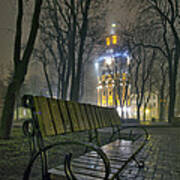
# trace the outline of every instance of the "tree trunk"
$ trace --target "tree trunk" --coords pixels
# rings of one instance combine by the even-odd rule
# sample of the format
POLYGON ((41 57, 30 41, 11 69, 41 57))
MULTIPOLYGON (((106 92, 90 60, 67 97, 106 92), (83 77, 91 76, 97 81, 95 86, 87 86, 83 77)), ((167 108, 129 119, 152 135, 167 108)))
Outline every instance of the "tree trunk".
POLYGON ((64 94, 64 99, 66 99, 66 101, 69 97, 68 91, 70 79, 71 67, 71 63, 68 61, 67 65, 66 63, 67 67, 67 71, 65 75, 64 91, 63 96, 64 94))
POLYGON ((61 98, 65 100, 66 98, 65 84, 65 79, 66 75, 65 77, 66 68, 66 64, 65 61, 63 65, 62 76, 61 85, 62 89, 61 98))
POLYGON ((160 101, 160 106, 159 119, 161 121, 165 119, 165 109, 164 102, 163 99, 161 103, 160 101))
POLYGON ((75 79, 76 74, 76 70, 75 65, 76 67, 75 58, 75 47, 76 35, 77 27, 76 29, 77 23, 77 19, 75 11, 75 5, 74 0, 71 0, 71 14, 73 18, 72 17, 73 21, 72 24, 70 40, 70 44, 69 47, 70 45, 69 52, 70 58, 72 71, 71 76, 72 74, 71 83, 71 87, 70 98, 71 100, 75 100, 73 95, 75 91, 76 87, 74 86, 76 86, 75 79))
POLYGON ((146 119, 146 112, 147 104, 145 102, 143 112, 143 120, 145 123, 146 119))
POLYGON ((73 92, 74 90, 73 97, 72 95, 73 100, 78 101, 79 99, 80 83, 81 74, 82 68, 84 49, 85 42, 86 40, 88 24, 88 13, 91 1, 92 0, 87 0, 86 3, 83 16, 83 21, 81 29, 80 42, 79 50, 78 54, 78 58, 77 71, 74 83, 75 83, 74 86, 73 92))
POLYGON ((58 77, 57 90, 57 95, 56 93, 57 99, 60 99, 61 95, 60 93, 61 87, 61 83, 62 77, 61 79, 61 74, 58 70, 58 77))
POLYGON ((31 28, 26 47, 22 56, 22 59, 20 59, 21 55, 21 39, 22 35, 21 30, 22 26, 23 8, 23 2, 24 1, 20 0, 18 2, 18 13, 16 29, 16 33, 14 51, 14 72, 12 80, 8 86, 7 91, 5 97, 4 105, 1 119, 0 124, 0 138, 4 138, 5 139, 9 138, 12 126, 13 120, 14 110, 16 98, 17 93, 18 94, 21 87, 24 81, 25 76, 27 72, 29 62, 32 52, 37 34, 37 32, 39 25, 39 18, 41 9, 42 1, 43 0, 36 0, 35 3, 35 7, 33 16, 32 21, 31 28))
POLYGON ((140 106, 137 106, 137 120, 141 121, 140 120, 140 106))
POLYGON ((171 123, 172 123, 172 121, 174 117, 174 114, 175 110, 174 112, 175 108, 174 110, 175 106, 175 100, 176 90, 176 86, 174 81, 175 81, 173 78, 171 82, 170 80, 169 94, 169 98, 170 96, 169 101, 168 116, 168 122, 171 123))
POLYGON ((160 107, 159 112, 159 118, 160 122, 162 119, 163 121, 165 117, 165 113, 164 115, 165 111, 164 107, 165 108, 164 102, 165 104, 164 95, 165 82, 164 80, 161 86, 160 95, 160 105, 159 109, 160 107))
POLYGON ((13 81, 9 84, 5 98, 3 112, 2 110, 2 115, 0 127, 0 138, 8 139, 10 134, 13 120, 14 113, 14 109, 16 96, 16 90, 14 88, 14 84, 15 82, 13 81))
POLYGON ((43 62, 43 68, 45 76, 46 81, 48 86, 48 90, 51 98, 53 97, 53 94, 51 85, 47 71, 46 66, 45 62, 44 64, 43 62))
POLYGON ((172 123, 172 121, 174 117, 175 108, 176 92, 176 86, 177 76, 177 72, 179 60, 180 42, 177 46, 175 55, 174 59, 174 63, 172 64, 171 60, 173 59, 169 59, 169 99, 170 97, 169 101, 168 116, 168 122, 171 123, 172 123))

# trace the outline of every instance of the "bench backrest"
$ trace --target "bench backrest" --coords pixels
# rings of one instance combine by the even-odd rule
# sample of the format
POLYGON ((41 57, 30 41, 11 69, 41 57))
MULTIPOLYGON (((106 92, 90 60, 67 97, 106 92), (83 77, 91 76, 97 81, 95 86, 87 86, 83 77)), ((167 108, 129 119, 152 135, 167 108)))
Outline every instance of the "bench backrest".
POLYGON ((121 124, 120 119, 117 112, 115 108, 101 107, 95 105, 85 104, 75 102, 49 98, 41 96, 30 96, 28 95, 23 97, 24 106, 31 108, 32 112, 33 120, 37 121, 42 136, 49 136, 68 133, 70 132, 74 132, 87 130, 91 130, 99 128, 109 127, 119 125, 121 124))

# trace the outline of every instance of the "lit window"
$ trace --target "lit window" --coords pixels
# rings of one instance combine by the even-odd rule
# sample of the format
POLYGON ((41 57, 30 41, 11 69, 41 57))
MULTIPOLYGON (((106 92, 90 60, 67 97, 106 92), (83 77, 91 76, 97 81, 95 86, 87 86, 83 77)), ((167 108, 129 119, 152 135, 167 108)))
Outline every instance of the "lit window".
POLYGON ((123 73, 122 76, 122 80, 126 80, 126 73, 123 73))
POLYGON ((117 37, 118 36, 114 35, 112 37, 112 44, 117 44, 117 37))
POLYGON ((109 46, 110 46, 110 37, 107 37, 106 40, 106 45, 109 46))

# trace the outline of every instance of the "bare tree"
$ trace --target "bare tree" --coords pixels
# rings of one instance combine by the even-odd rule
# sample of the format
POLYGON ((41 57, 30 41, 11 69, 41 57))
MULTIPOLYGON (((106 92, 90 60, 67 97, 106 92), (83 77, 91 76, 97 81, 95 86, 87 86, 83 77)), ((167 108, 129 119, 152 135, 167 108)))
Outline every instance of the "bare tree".
POLYGON ((34 14, 33 12, 32 23, 31 28, 26 47, 22 53, 21 44, 22 35, 23 5, 23 0, 18 0, 18 14, 16 28, 16 32, 14 50, 14 55, 13 59, 14 63, 14 69, 12 78, 8 86, 5 98, 4 104, 3 111, 0 123, 0 138, 9 138, 11 130, 13 119, 14 109, 16 98, 16 96, 19 92, 22 85, 24 81, 25 76, 27 72, 29 62, 35 42, 39 25, 39 18, 41 9, 42 1, 43 0, 36 0, 35 3, 34 14))
POLYGON ((140 109, 142 105, 144 97, 144 93, 147 91, 150 91, 149 94, 149 98, 150 98, 151 90, 151 86, 148 86, 148 82, 151 75, 154 62, 156 54, 154 50, 151 51, 153 52, 150 52, 144 48, 142 47, 135 46, 130 52, 131 52, 134 63, 133 64, 134 67, 132 68, 131 72, 130 72, 133 78, 131 78, 131 82, 132 88, 131 92, 134 93, 135 93, 136 102, 137 112, 137 119, 140 119, 140 109))
MULTIPOLYGON (((81 1, 63 0, 59 1, 55 0, 51 1, 47 0, 44 7, 43 16, 40 27, 41 32, 40 37, 40 41, 43 45, 43 48, 39 49, 41 54, 45 53, 45 49, 46 49, 48 61, 47 65, 53 63, 56 76, 57 97, 65 99, 69 98, 71 99, 78 100, 82 92, 81 88, 83 84, 82 82, 84 65, 89 59, 92 53, 95 44, 99 42, 99 37, 102 36, 102 29, 104 30, 105 23, 102 23, 104 18, 103 14, 104 10, 103 7, 105 4, 105 0, 103 2, 98 0, 97 2, 90 0, 81 1), (99 11, 96 10, 100 7, 99 11)), ((41 60, 45 61, 47 59, 42 57, 41 60)))
POLYGON ((169 104, 168 121, 171 123, 174 116, 175 103, 176 97, 176 86, 178 67, 180 56, 180 30, 179 26, 180 16, 179 9, 180 11, 180 4, 178 0, 148 0, 147 2, 146 0, 147 6, 143 12, 147 16, 145 17, 154 29, 153 33, 157 35, 157 28, 159 37, 156 41, 146 42, 140 42, 140 43, 143 47, 156 49, 160 51, 163 56, 167 61, 168 65, 169 89, 169 104))

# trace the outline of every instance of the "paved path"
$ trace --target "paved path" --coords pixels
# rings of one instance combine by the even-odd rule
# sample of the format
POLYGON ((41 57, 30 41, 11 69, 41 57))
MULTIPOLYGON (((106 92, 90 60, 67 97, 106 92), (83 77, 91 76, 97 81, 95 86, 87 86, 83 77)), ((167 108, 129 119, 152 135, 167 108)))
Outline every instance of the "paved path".
POLYGON ((140 156, 137 158, 144 160, 145 162, 145 167, 139 171, 134 162, 128 165, 128 169, 127 167, 122 173, 121 172, 120 179, 125 180, 180 180, 180 128, 176 128, 170 127, 168 128, 151 128, 149 129, 150 135, 150 140, 146 146, 138 156, 140 156))

